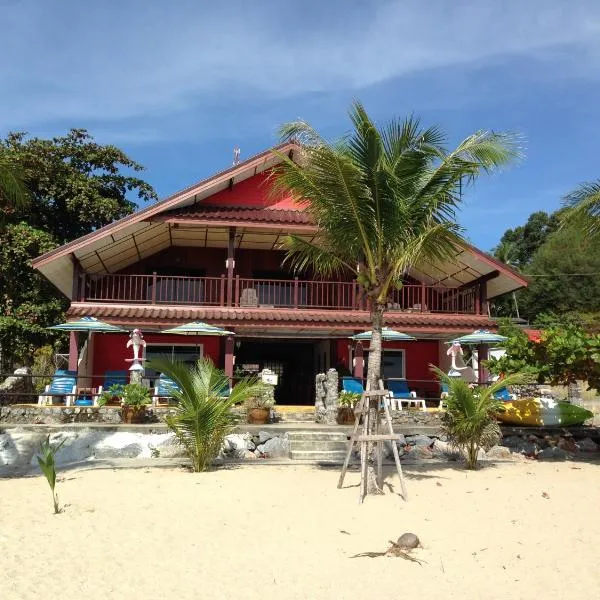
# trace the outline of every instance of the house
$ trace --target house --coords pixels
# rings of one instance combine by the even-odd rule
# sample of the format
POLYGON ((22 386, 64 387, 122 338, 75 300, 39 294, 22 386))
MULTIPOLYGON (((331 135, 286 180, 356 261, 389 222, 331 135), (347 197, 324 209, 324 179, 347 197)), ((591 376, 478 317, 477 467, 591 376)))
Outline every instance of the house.
MULTIPOLYGON (((32 264, 70 300, 69 317, 93 316, 129 329, 141 328, 145 334, 147 359, 164 354, 189 362, 206 355, 230 374, 252 373, 266 366, 279 374, 278 403, 312 404, 315 373, 334 367, 346 372, 362 368, 361 350, 348 337, 370 327, 369 312, 355 280, 326 281, 309 273, 296 275, 282 265, 281 240, 289 232, 311 239, 318 230, 304 210, 285 193, 274 197, 269 188, 268 173, 284 153, 296 160, 300 149, 293 144, 284 144, 257 155, 146 208, 38 257, 32 264), (186 337, 162 334, 160 330, 197 319, 235 332, 235 337, 186 337)), ((488 312, 488 300, 527 285, 519 274, 472 246, 464 246, 452 261, 442 264, 425 263, 414 269, 389 301, 385 325, 416 336, 417 342, 385 343, 385 377, 405 377, 419 394, 437 396, 438 389, 429 372, 429 363, 446 366, 445 340, 478 328, 497 329, 488 312)), ((78 365, 77 344, 73 333, 70 348, 70 366, 99 384, 105 371, 127 369, 126 334, 92 334, 78 365)), ((149 383, 156 374, 148 370, 144 376, 149 383)))

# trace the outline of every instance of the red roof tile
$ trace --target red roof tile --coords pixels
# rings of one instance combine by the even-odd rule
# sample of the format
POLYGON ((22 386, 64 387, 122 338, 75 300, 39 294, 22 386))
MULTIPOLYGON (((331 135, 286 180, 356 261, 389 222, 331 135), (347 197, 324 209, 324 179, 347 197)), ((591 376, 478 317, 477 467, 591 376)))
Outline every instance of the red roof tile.
POLYGON ((231 207, 222 207, 203 204, 187 207, 167 212, 154 219, 163 221, 176 220, 203 221, 229 221, 236 222, 243 221, 288 224, 300 224, 313 225, 313 221, 308 214, 300 210, 265 208, 231 207))
MULTIPOLYGON (((337 311, 253 308, 203 307, 101 304, 89 303, 73 303, 68 312, 68 317, 93 316, 109 321, 125 324, 175 324, 196 320, 200 320, 219 325, 226 325, 230 327, 259 326, 263 325, 268 328, 303 328, 348 330, 365 329, 370 325, 369 313, 362 311, 337 311)), ((495 322, 484 315, 468 315, 395 312, 391 311, 386 314, 385 320, 387 325, 407 330, 445 331, 470 330, 480 328, 496 330, 495 322)))

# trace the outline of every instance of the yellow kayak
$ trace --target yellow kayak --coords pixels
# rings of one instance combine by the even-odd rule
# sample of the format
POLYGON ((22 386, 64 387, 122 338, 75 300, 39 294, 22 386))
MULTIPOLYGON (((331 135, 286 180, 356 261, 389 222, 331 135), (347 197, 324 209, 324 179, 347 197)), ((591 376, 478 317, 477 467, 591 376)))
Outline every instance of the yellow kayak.
POLYGON ((593 413, 581 407, 565 402, 542 398, 527 398, 503 402, 504 411, 497 414, 497 418, 504 423, 513 425, 536 426, 564 426, 581 425, 588 419, 593 418, 593 413))

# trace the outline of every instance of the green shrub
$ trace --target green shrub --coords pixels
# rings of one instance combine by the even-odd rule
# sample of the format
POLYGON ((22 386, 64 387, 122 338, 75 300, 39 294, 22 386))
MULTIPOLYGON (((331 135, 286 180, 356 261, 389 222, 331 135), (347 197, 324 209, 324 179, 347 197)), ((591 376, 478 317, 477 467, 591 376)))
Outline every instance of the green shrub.
POLYGON ((41 393, 45 390, 45 386, 51 383, 53 375, 55 371, 54 356, 54 348, 49 345, 45 345, 36 349, 33 354, 32 374, 36 377, 33 377, 33 384, 36 393, 41 393))
POLYGON ((185 450, 191 461, 193 471, 202 472, 208 468, 221 449, 225 436, 232 432, 235 426, 235 417, 230 409, 236 404, 244 402, 248 398, 258 396, 265 387, 255 379, 243 379, 236 384, 227 398, 223 396, 223 390, 229 389, 229 378, 208 359, 203 359, 191 368, 184 363, 157 359, 150 363, 151 368, 163 373, 173 380, 178 387, 171 390, 172 396, 178 401, 174 414, 166 418, 167 425, 174 433, 178 442, 185 450))
POLYGON ((349 408, 353 408, 356 404, 361 398, 361 394, 356 392, 350 392, 345 390, 341 391, 338 397, 338 402, 339 406, 349 408))

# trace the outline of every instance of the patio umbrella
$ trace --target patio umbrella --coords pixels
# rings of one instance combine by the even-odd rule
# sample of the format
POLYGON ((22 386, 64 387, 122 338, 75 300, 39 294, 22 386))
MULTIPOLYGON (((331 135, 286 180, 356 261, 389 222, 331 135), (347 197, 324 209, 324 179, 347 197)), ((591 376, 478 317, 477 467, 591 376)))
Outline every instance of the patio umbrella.
POLYGON ((122 328, 99 320, 94 317, 86 316, 74 321, 70 321, 53 326, 48 327, 47 329, 78 332, 124 332, 128 331, 122 328))
POLYGON ((476 330, 475 332, 460 337, 446 343, 450 344, 455 343, 459 343, 462 345, 476 345, 485 344, 490 345, 505 342, 508 338, 504 336, 484 330, 476 330))
MULTIPOLYGON (((387 327, 382 327, 382 339, 385 341, 413 341, 417 339, 410 335, 400 332, 391 329, 387 327)), ((367 331, 360 333, 353 336, 352 335, 350 339, 357 341, 367 341, 371 340, 373 332, 371 331, 367 331)))
POLYGON ((161 333, 167 333, 183 335, 197 335, 218 336, 235 335, 234 332, 229 331, 216 326, 210 325, 204 322, 196 321, 197 322, 192 322, 161 331, 161 333))

